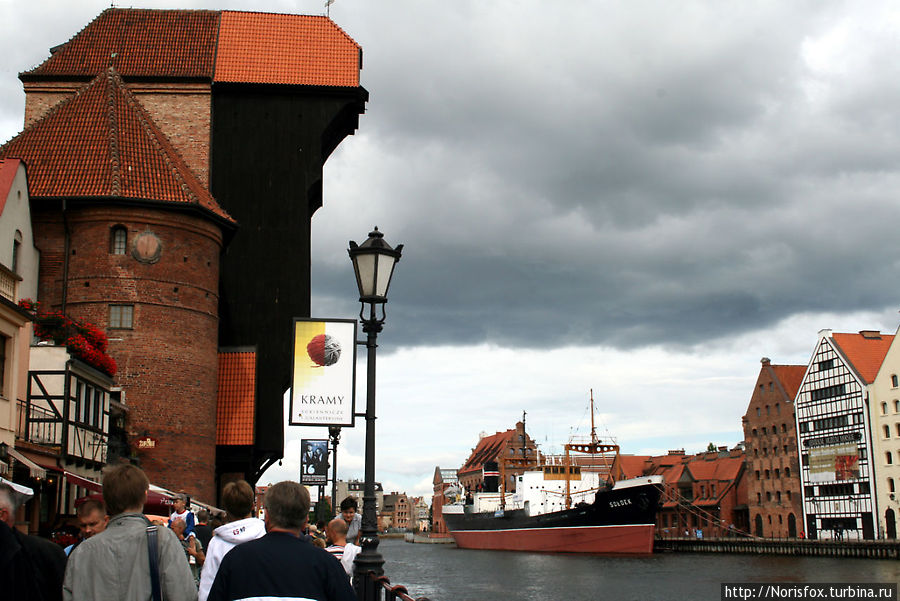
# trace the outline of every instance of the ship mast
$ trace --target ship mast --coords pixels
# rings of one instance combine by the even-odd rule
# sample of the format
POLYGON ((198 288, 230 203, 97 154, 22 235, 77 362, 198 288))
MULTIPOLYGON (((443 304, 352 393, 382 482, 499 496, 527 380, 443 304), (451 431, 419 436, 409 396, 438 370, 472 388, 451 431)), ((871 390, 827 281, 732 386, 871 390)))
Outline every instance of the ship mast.
POLYGON ((609 478, 614 481, 618 477, 619 463, 619 449, 618 445, 613 445, 601 444, 596 434, 594 415, 594 407, 593 392, 590 388, 591 426, 591 442, 587 444, 571 443, 564 445, 565 452, 564 465, 566 486, 565 505, 566 509, 571 508, 571 468, 570 451, 575 452, 594 455, 599 454, 614 453, 613 463, 609 470, 609 478))

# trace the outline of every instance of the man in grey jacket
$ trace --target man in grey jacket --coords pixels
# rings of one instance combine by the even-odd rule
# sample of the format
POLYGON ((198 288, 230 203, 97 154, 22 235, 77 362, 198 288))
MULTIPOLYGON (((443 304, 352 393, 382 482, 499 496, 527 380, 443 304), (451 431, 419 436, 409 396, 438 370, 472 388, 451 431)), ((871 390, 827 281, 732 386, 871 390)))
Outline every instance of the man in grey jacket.
MULTIPOLYGON (((143 514, 143 507, 146 502, 149 482, 143 471, 131 464, 120 464, 106 469, 103 479, 103 496, 109 513, 112 517, 105 531, 85 541, 73 550, 68 560, 63 587, 63 601, 90 599, 96 601, 146 601, 151 598, 151 584, 147 527, 151 524, 143 514)), ((159 579, 163 599, 176 601, 197 599, 197 589, 181 545, 173 532, 167 528, 159 527, 158 534, 159 579)))

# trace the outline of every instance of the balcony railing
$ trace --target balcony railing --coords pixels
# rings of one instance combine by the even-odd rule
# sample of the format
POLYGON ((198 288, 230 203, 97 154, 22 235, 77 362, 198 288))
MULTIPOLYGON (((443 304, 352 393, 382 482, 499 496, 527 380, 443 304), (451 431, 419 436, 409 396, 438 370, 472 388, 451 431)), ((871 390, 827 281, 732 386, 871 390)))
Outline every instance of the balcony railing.
POLYGON ((52 410, 32 404, 29 411, 28 403, 20 399, 17 404, 17 427, 16 431, 17 437, 27 442, 44 445, 59 446, 62 442, 62 423, 52 410))
POLYGON ((21 278, 17 275, 0 264, 0 296, 1 296, 14 303, 18 301, 17 294, 17 285, 21 278))

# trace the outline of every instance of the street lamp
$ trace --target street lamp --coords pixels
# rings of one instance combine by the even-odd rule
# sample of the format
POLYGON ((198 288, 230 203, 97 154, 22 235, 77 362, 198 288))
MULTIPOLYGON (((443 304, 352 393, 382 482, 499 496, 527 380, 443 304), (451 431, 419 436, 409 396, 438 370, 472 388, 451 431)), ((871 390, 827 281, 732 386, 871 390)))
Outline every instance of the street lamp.
POLYGON ((377 335, 382 329, 385 317, 384 306, 387 301, 387 294, 395 264, 400 260, 403 244, 393 248, 384 241, 382 234, 376 226, 362 246, 350 240, 348 252, 353 264, 359 291, 361 306, 359 317, 367 337, 365 343, 367 350, 367 377, 365 475, 360 543, 362 548, 355 561, 353 584, 359 601, 381 598, 370 576, 373 571, 376 576, 382 576, 384 560, 377 550, 379 544, 377 522, 375 488, 375 376, 377 335), (381 317, 377 317, 376 308, 381 304, 381 317), (366 304, 370 310, 366 316, 366 304))
POLYGON ((336 515, 336 509, 337 505, 336 496, 337 472, 337 448, 340 441, 341 431, 341 426, 329 426, 328 429, 332 452, 332 484, 331 505, 332 515, 328 517, 330 519, 336 515))

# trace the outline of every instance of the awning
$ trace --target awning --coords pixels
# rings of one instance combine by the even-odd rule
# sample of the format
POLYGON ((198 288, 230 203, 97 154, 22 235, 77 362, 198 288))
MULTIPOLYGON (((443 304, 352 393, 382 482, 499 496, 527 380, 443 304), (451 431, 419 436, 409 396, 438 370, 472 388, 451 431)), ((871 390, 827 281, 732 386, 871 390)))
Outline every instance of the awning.
POLYGON ((16 501, 16 505, 20 505, 34 496, 33 490, 27 487, 5 479, 5 478, 0 477, 0 483, 9 485, 13 490, 17 497, 16 501))
POLYGON ((102 492, 102 485, 99 483, 91 480, 79 475, 66 471, 64 471, 64 476, 70 483, 95 492, 102 492))
POLYGON ((9 455, 28 467, 32 478, 41 479, 46 478, 46 470, 29 459, 24 455, 17 451, 13 448, 9 448, 8 451, 9 455))

